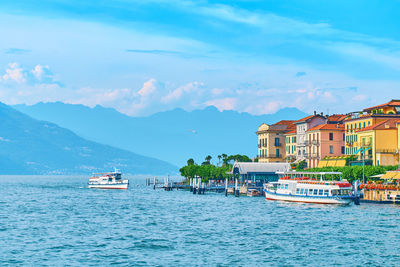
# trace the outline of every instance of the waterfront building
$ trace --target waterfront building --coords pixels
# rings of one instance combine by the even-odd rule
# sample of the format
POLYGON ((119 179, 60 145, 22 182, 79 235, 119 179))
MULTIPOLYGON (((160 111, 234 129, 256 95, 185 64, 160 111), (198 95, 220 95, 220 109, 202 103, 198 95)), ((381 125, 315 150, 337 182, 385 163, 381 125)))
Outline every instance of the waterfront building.
POLYGON ((291 162, 295 161, 296 157, 297 149, 296 151, 297 141, 297 134, 296 129, 286 133, 285 135, 286 147, 286 161, 291 162))
POLYGON ((361 150, 365 151, 363 156, 361 151, 357 153, 361 155, 359 160, 368 161, 372 161, 372 165, 395 165, 399 164, 399 134, 398 132, 400 119, 396 119, 392 118, 381 121, 372 126, 367 127, 356 131, 357 137, 357 145, 361 150))
POLYGON ((344 155, 344 143, 345 138, 344 133, 344 124, 337 124, 327 123, 315 126, 311 128, 306 131, 306 138, 307 148, 306 152, 307 166, 311 168, 318 167, 321 160, 327 157, 336 157, 344 155))
POLYGON ((271 125, 269 125, 264 123, 259 127, 257 132, 258 138, 258 158, 259 162, 285 162, 286 154, 286 145, 285 134, 295 129, 295 126, 291 120, 283 120, 271 125))
MULTIPOLYGON (((345 126, 345 155, 356 155, 359 163, 364 160, 368 164, 381 165, 382 161, 377 159, 378 157, 374 154, 382 149, 386 149, 384 144, 383 148, 378 147, 371 149, 373 133, 373 127, 385 121, 392 119, 400 119, 400 100, 391 100, 390 102, 364 109, 363 111, 350 113, 344 122, 345 126), (362 137, 365 141, 360 140, 360 132, 363 132, 362 137), (361 130, 368 128, 368 131, 363 131, 361 130)), ((381 146, 380 141, 376 145, 381 146)), ((390 162, 385 159, 384 162, 390 162)))
POLYGON ((261 184, 265 182, 277 181, 279 178, 277 172, 288 172, 291 168, 290 164, 281 162, 282 163, 270 163, 248 162, 235 162, 233 165, 232 170, 229 174, 236 176, 238 176, 240 182, 250 181, 261 184))
POLYGON ((296 151, 297 153, 296 158, 296 162, 302 161, 303 160, 307 160, 308 152, 307 153, 308 142, 306 134, 308 129, 312 128, 318 125, 325 124, 327 120, 327 118, 323 116, 323 113, 319 114, 318 115, 315 111, 314 114, 315 115, 311 115, 296 121, 294 123, 296 126, 296 151))

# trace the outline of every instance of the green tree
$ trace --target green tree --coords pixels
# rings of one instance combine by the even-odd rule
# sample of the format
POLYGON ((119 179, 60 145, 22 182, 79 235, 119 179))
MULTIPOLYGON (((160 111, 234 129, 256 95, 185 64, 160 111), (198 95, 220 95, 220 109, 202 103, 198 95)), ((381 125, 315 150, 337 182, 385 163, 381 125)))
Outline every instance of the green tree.
POLYGON ((193 159, 194 158, 189 158, 191 159, 188 159, 187 164, 188 166, 196 164, 195 163, 193 159))

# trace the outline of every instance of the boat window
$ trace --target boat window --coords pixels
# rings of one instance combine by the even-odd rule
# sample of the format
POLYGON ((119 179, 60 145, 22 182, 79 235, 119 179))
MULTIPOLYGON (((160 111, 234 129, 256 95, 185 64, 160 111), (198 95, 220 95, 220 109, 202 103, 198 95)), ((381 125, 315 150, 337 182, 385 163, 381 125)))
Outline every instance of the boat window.
MULTIPOLYGON (((308 189, 308 194, 311 195, 312 195, 312 191, 314 191, 312 189, 308 189)), ((306 191, 307 193, 307 189, 305 189, 306 191)))
POLYGON ((328 196, 329 194, 329 190, 325 189, 324 191, 324 195, 328 196))
POLYGON ((301 194, 305 193, 303 187, 300 191, 300 195, 301 194))
POLYGON ((288 184, 285 184, 285 189, 288 189, 288 184))
POLYGON ((323 195, 323 189, 319 189, 318 195, 323 195))
POLYGON ((316 195, 318 194, 318 189, 314 189, 314 190, 313 194, 316 195))
POLYGON ((296 190, 297 195, 298 193, 299 195, 300 190, 298 187, 296 190))

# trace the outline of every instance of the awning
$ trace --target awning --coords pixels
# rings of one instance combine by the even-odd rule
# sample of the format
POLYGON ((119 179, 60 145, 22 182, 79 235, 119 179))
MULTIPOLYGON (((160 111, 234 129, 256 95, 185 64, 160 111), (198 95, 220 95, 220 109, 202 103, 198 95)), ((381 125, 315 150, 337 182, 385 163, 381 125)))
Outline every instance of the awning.
POLYGON ((395 176, 391 179, 400 179, 400 172, 396 172, 395 176))
POLYGON ((387 171, 381 178, 382 179, 400 179, 400 172, 391 171, 387 171), (399 178, 394 178, 397 176, 399 178))

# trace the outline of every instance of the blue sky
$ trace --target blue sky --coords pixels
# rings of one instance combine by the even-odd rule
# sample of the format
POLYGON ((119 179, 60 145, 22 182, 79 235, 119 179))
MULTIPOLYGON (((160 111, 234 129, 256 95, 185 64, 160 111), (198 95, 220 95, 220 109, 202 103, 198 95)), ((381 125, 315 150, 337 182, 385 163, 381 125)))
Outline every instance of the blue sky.
POLYGON ((400 0, 374 1, 317 1, 313 0, 293 1, 282 0, 270 1, 245 0, 239 1, 196 1, 158 0, 136 1, 121 0, 109 1, 60 0, 34 1, 25 0, 15 1, 3 0, 0 4, 0 33, 2 37, 0 44, 0 101, 10 104, 22 103, 33 104, 40 101, 61 101, 92 106, 98 104, 116 109, 129 115, 141 116, 178 107, 190 110, 214 105, 221 110, 231 109, 255 114, 272 113, 283 107, 296 107, 307 112, 315 110, 333 113, 352 111, 400 97, 400 17, 400 0))

